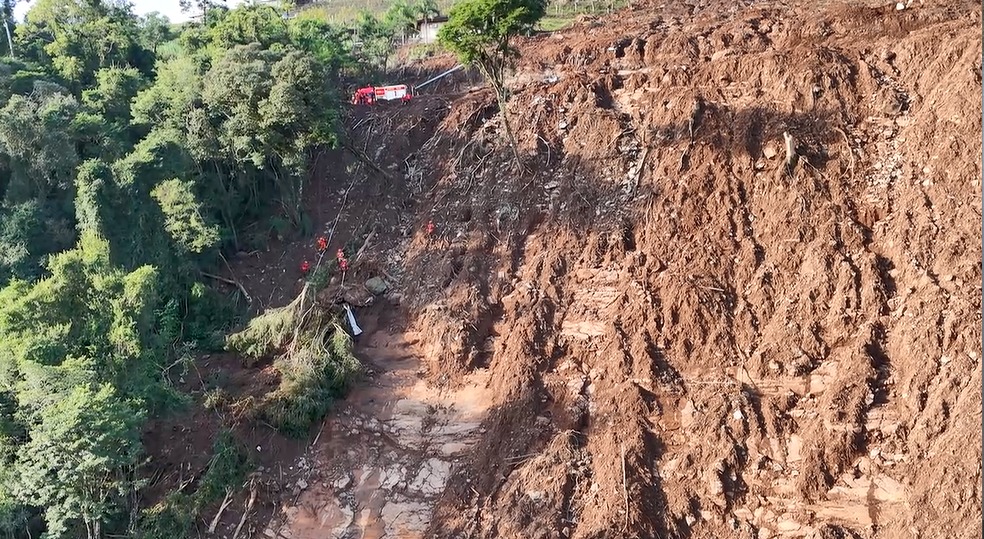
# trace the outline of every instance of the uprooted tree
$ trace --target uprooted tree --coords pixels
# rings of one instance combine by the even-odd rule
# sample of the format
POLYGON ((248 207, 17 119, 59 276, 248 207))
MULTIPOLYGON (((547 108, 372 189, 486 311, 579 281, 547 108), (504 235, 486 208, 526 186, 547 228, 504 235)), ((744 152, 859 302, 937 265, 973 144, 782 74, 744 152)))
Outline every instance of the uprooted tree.
POLYGON ((457 55, 463 63, 477 67, 495 91, 506 133, 516 161, 520 165, 520 159, 507 115, 506 104, 509 96, 505 83, 505 73, 519 54, 517 49, 511 45, 511 40, 516 36, 530 32, 546 12, 546 0, 463 0, 451 9, 448 22, 439 31, 438 37, 441 44, 457 55))
POLYGON ((289 436, 300 437, 307 434, 311 426, 320 420, 328 410, 331 403, 360 371, 361 365, 352 352, 351 339, 335 320, 327 306, 318 300, 318 281, 327 281, 327 269, 318 269, 296 298, 287 306, 268 310, 251 320, 245 329, 228 337, 227 348, 243 356, 249 362, 274 357, 274 367, 281 377, 280 387, 267 395, 247 413, 254 413, 289 436))

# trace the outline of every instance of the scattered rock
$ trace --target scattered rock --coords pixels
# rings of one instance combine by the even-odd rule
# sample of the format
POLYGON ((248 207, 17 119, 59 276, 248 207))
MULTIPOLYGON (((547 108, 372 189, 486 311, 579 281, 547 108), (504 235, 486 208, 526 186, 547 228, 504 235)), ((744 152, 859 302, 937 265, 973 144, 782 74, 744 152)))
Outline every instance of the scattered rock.
POLYGON ((451 468, 450 463, 435 458, 431 458, 424 462, 417 476, 410 485, 410 489, 425 495, 435 495, 440 493, 443 489, 450 474, 451 468))
POLYGON ((389 284, 385 280, 380 277, 372 277, 365 282, 365 286, 368 291, 375 295, 381 295, 385 293, 389 288, 389 284))
POLYGON ((802 525, 796 521, 790 520, 780 520, 777 526, 778 531, 787 533, 796 531, 801 529, 802 525))
POLYGON ((719 50, 714 52, 711 57, 712 62, 718 61, 730 55, 732 51, 729 49, 725 49, 723 50, 719 50))
POLYGON ((345 537, 348 529, 354 520, 354 511, 346 505, 342 505, 338 500, 332 499, 321 511, 319 518, 324 527, 330 527, 331 531, 328 537, 336 538, 345 537))
POLYGON ((395 465, 383 471, 383 477, 380 481, 380 488, 387 490, 391 489, 397 485, 402 481, 404 475, 398 465, 395 465))
POLYGON ((440 451, 445 456, 451 456, 456 454, 461 453, 470 448, 472 444, 468 443, 458 442, 449 442, 442 445, 440 451))
POLYGON ((347 474, 337 479, 333 484, 333 486, 336 491, 340 491, 343 490, 350 485, 352 481, 350 476, 347 474))
POLYGON ((385 524, 387 535, 391 537, 404 537, 424 532, 430 521, 430 513, 427 507, 420 503, 407 502, 403 503, 389 502, 381 510, 380 517, 385 524))

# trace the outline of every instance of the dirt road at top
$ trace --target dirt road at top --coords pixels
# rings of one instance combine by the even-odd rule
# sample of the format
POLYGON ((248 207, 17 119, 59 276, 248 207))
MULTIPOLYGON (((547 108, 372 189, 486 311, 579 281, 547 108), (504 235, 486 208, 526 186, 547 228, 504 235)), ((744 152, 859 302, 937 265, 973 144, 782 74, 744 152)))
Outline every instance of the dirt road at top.
POLYGON ((911 1, 901 6, 866 3, 688 2, 644 5, 525 41, 509 107, 526 171, 514 168, 493 97, 482 90, 378 115, 352 132, 387 177, 372 179, 379 196, 359 198, 345 219, 383 223, 351 292, 372 275, 385 278, 391 289, 356 313, 367 321, 366 341, 358 350, 377 374, 333 412, 302 468, 310 471, 266 533, 272 537, 468 537, 969 538, 981 535, 981 167, 981 11, 979 3, 911 1))

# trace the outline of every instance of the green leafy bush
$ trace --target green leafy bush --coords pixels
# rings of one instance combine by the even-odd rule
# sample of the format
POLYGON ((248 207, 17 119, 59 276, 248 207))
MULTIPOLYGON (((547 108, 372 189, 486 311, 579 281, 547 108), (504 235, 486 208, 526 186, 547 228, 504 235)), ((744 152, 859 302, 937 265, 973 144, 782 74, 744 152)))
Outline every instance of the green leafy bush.
POLYGON ((191 253, 199 254, 217 245, 220 238, 219 229, 207 223, 203 215, 203 208, 193 192, 193 183, 172 179, 158 184, 151 192, 151 196, 158 202, 165 217, 164 227, 179 246, 191 253))
POLYGON ((208 352, 216 352, 225 349, 225 332, 237 324, 242 314, 245 298, 241 298, 238 290, 229 295, 225 295, 196 281, 191 286, 186 298, 186 304, 183 339, 196 344, 199 349, 208 352))

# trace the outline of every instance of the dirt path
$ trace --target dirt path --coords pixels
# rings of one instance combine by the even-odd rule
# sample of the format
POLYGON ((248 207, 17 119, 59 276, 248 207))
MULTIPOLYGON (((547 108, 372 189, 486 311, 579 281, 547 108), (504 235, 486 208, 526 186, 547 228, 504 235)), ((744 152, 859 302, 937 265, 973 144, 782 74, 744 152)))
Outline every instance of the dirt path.
POLYGON ((309 452, 296 465, 309 472, 295 485, 296 498, 264 531, 265 536, 286 539, 323 539, 327 537, 358 537, 366 539, 422 537, 431 520, 433 502, 442 492, 460 456, 477 441, 481 423, 491 403, 484 389, 484 372, 475 373, 459 390, 443 392, 427 385, 420 377, 421 364, 414 350, 414 336, 395 331, 373 316, 360 321, 366 332, 357 350, 360 357, 374 372, 371 380, 354 390, 325 421, 323 430, 309 452))

